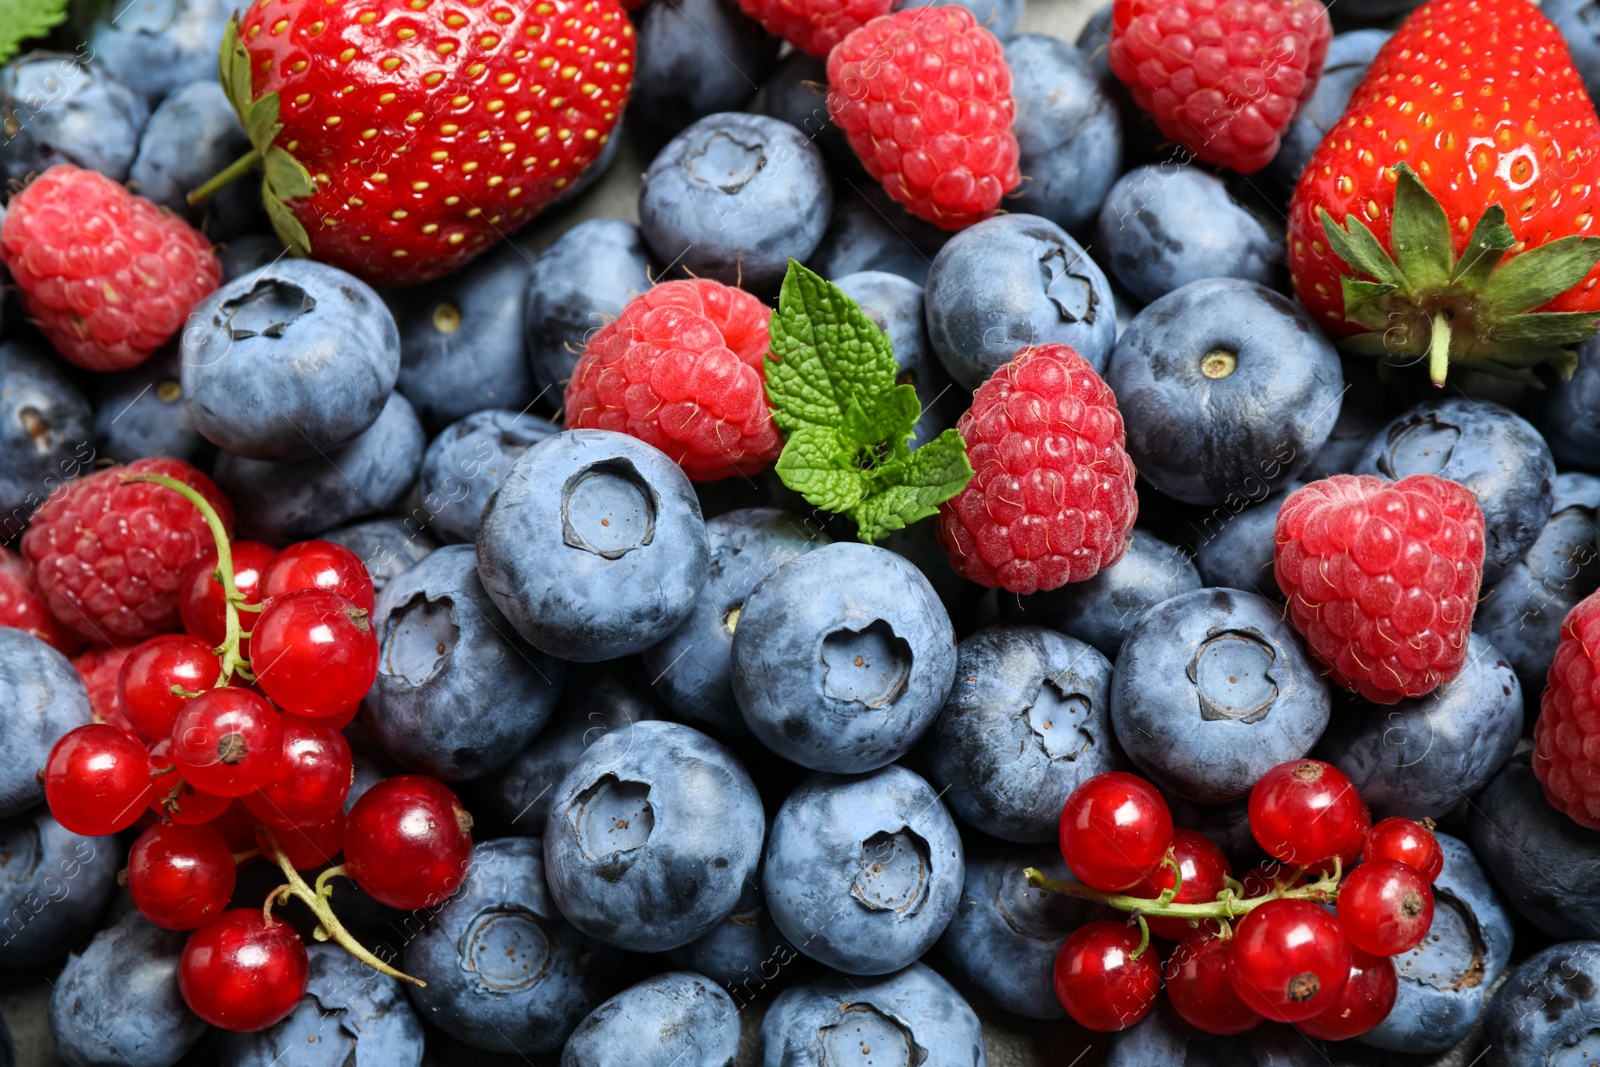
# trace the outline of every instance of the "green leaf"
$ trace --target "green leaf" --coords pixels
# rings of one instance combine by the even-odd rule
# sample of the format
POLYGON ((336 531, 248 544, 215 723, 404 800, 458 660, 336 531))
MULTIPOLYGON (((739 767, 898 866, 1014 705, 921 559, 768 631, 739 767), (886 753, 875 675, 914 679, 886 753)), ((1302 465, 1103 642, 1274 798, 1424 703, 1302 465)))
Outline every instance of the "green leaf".
POLYGON ((1402 163, 1395 167, 1397 177, 1391 238, 1395 261, 1413 286, 1434 287, 1442 286, 1451 278, 1454 265, 1453 241, 1447 216, 1439 202, 1407 165, 1402 163))
POLYGON ((0 63, 4 63, 19 51, 20 45, 27 40, 44 36, 67 18, 68 0, 0 0, 0 63))
POLYGON ((876 471, 874 493, 855 510, 859 538, 866 543, 874 543, 889 533, 936 514, 938 505, 956 496, 971 479, 974 473, 966 453, 965 441, 955 429, 947 429, 938 437, 893 463, 876 471))
POLYGON ((263 180, 263 203, 275 231, 284 244, 294 255, 303 257, 309 254, 309 238, 303 225, 284 201, 273 194, 263 180))
POLYGON ((264 158, 265 183, 270 195, 281 200, 309 197, 315 192, 315 184, 308 170, 288 152, 279 146, 273 145, 267 149, 264 158))
POLYGON ((838 513, 848 513, 860 503, 866 492, 866 479, 854 460, 854 451, 830 428, 809 426, 800 428, 790 435, 776 465, 780 479, 786 486, 802 495, 811 506, 838 513))
POLYGON ((1481 290, 1482 298, 1502 316, 1527 311, 1545 304, 1580 282, 1600 260, 1600 238, 1583 238, 1572 236, 1526 250, 1501 264, 1481 290))
POLYGON ((242 121, 251 107, 253 94, 248 54, 238 32, 238 18, 236 13, 230 19, 225 29, 218 62, 220 81, 227 97, 242 121))
POLYGON ((1323 229, 1333 251, 1352 268, 1381 282, 1402 286, 1405 282, 1404 275, 1371 231, 1355 215, 1347 216, 1345 228, 1340 227, 1325 211, 1322 216, 1323 229))
POLYGON ((1396 286, 1388 283, 1374 282, 1343 276, 1340 280, 1347 318, 1373 330, 1385 330, 1391 310, 1388 297, 1396 291, 1396 286))
POLYGON ((1503 208, 1498 204, 1492 204, 1482 215, 1469 238, 1467 246, 1456 266, 1454 280, 1468 291, 1481 291, 1504 254, 1515 245, 1516 239, 1507 222, 1503 208))
POLYGON ((282 127, 278 122, 280 106, 279 94, 271 93, 254 102, 243 115, 243 123, 252 144, 259 150, 263 151, 272 144, 282 127))
MULTIPOLYGON (((1590 312, 1545 312, 1518 315, 1498 324, 1491 335, 1494 344, 1563 347, 1577 344, 1599 333, 1600 316, 1590 312)), ((1532 366, 1530 361, 1513 356, 1501 356, 1502 362, 1532 366)))

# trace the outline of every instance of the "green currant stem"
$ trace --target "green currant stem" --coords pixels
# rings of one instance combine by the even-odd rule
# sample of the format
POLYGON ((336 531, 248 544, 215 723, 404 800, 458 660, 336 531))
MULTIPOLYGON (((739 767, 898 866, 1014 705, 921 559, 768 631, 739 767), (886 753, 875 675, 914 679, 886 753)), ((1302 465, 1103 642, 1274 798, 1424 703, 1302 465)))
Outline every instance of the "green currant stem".
POLYGON ((235 867, 255 857, 262 855, 262 851, 259 847, 232 854, 232 859, 235 867))
POLYGON ((1140 931, 1140 942, 1134 951, 1130 954, 1130 958, 1136 960, 1140 958, 1150 945, 1150 930, 1143 913, 1135 912, 1133 918, 1137 921, 1140 931))
POLYGON ((187 194, 186 200, 192 206, 197 206, 223 187, 260 166, 263 158, 259 149, 253 149, 241 157, 193 191, 187 194))
POLYGON ((1148 916, 1194 919, 1229 919, 1243 915, 1273 899, 1303 899, 1326 903, 1336 900, 1340 875, 1339 864, 1336 859, 1334 872, 1308 885, 1273 891, 1251 898, 1239 898, 1231 888, 1223 891, 1216 901, 1203 903, 1164 903, 1158 898, 1144 898, 1101 891, 1077 882, 1050 879, 1035 868, 1027 868, 1024 873, 1030 886, 1076 898, 1103 904, 1122 911, 1148 916))
POLYGON ((324 896, 330 896, 332 891, 328 883, 334 877, 350 878, 342 864, 328 868, 320 874, 314 886, 318 894, 324 896))
POLYGON ((1442 310, 1432 315, 1429 357, 1429 370, 1431 379, 1435 387, 1443 388, 1449 369, 1449 357, 1451 337, 1451 328, 1446 315, 1442 310))
POLYGON ((187 699, 194 699, 202 694, 197 691, 189 691, 176 684, 170 685, 170 692, 180 697, 187 699))
POLYGON ((1170 853, 1163 860, 1163 865, 1171 868, 1174 873, 1174 884, 1167 889, 1163 890, 1157 899, 1158 905, 1167 905, 1173 902, 1182 888, 1183 878, 1181 867, 1170 853))

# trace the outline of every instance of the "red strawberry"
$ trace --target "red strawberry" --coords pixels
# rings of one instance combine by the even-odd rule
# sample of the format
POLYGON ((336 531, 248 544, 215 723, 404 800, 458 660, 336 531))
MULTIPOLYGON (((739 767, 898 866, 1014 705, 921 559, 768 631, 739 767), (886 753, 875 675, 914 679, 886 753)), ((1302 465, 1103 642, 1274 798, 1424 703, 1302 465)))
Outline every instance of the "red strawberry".
POLYGON ((264 162, 264 195, 275 229, 290 249, 336 265, 378 285, 422 283, 455 270, 548 205, 598 157, 621 116, 632 81, 635 31, 617 0, 544 0, 520 5, 493 0, 372 0, 366 3, 332 4, 298 0, 257 0, 224 38, 223 83, 264 162))
POLYGON ((1314 153, 1291 199, 1289 263, 1297 295, 1321 324, 1355 351, 1402 361, 1428 360, 1434 384, 1442 384, 1451 362, 1524 379, 1535 365, 1549 363, 1569 374, 1577 361, 1569 347, 1593 334, 1600 315, 1600 240, 1591 237, 1599 204, 1600 123, 1558 30, 1527 0, 1432 0, 1413 13, 1380 52, 1343 116, 1314 153))

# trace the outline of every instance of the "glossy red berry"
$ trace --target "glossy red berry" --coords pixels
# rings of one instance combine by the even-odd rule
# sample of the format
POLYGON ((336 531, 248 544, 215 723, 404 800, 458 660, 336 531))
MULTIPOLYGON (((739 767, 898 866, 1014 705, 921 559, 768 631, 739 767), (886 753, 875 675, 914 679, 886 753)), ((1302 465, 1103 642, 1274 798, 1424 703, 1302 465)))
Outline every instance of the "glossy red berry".
POLYGON ((1069 797, 1060 819, 1060 845, 1064 859, 1077 877, 1091 887, 1112 893, 1133 888, 1160 864, 1173 843, 1174 829, 1168 804, 1149 782, 1125 772, 1106 772, 1087 779, 1069 797))
POLYGON ((378 667, 378 642, 370 624, 369 612, 336 593, 318 589, 300 589, 267 601, 252 630, 252 663, 260 689, 287 712, 314 717, 337 715, 362 700, 374 682, 378 667))
POLYGON ((352 879, 373 898, 392 907, 407 909, 435 906, 453 894, 465 877, 472 852, 471 817, 444 783, 422 775, 401 775, 379 782, 360 797, 350 810, 344 845, 346 869, 352 879))
POLYGON ((1380 821, 1369 832, 1364 843, 1362 857, 1367 862, 1383 859, 1393 860, 1417 869, 1430 884, 1437 880, 1443 865, 1443 854, 1436 837, 1428 825, 1409 819, 1394 817, 1380 821))
POLYGON ((1241 897, 1248 898, 1258 897, 1282 888, 1292 887, 1303 879, 1298 869, 1274 860, 1265 860, 1239 878, 1242 888, 1241 897))
POLYGON ((244 805, 254 816, 276 827, 284 828, 325 822, 341 809, 352 780, 353 766, 349 745, 342 734, 325 721, 287 715, 280 717, 283 729, 282 754, 275 777, 259 790, 242 798, 244 805))
MULTIPOLYGON (((347 818, 343 810, 337 810, 331 817, 319 823, 286 828, 269 828, 274 842, 296 870, 307 870, 320 867, 342 851, 347 827, 347 818)), ((257 846, 270 853, 270 844, 263 832, 258 828, 254 833, 257 846)))
MULTIPOLYGON (((215 548, 185 570, 180 587, 179 609, 184 629, 215 647, 224 641, 226 632, 224 588, 215 574, 218 564, 215 548)), ((233 541, 230 545, 235 584, 247 604, 260 604, 264 597, 262 582, 265 572, 277 555, 277 549, 264 543, 251 541, 233 541)), ((241 612, 241 628, 248 633, 253 623, 254 613, 241 612)), ((249 639, 243 639, 240 646, 241 655, 249 659, 249 639)))
POLYGON ((229 910, 196 931, 189 939, 181 956, 178 973, 180 991, 191 1010, 208 1024, 233 1032, 252 1032, 267 1028, 290 1014, 305 993, 310 970, 303 941, 284 920, 264 918, 260 907, 229 910))
POLYGON ((1344 1040, 1370 1031, 1387 1017, 1395 1004, 1398 988, 1397 972, 1391 959, 1353 947, 1350 976, 1333 1005, 1320 1014, 1297 1024, 1299 1029, 1308 1036, 1325 1040, 1344 1040))
POLYGON ((70 730, 54 744, 44 770, 45 796, 52 814, 65 829, 84 836, 103 836, 129 827, 144 813, 153 790, 151 761, 147 749, 134 735, 107 724, 90 724, 70 730))
MULTIPOLYGON (((1209 838, 1195 831, 1179 828, 1174 831, 1174 839, 1171 854, 1183 873, 1182 885, 1172 902, 1181 904, 1210 903, 1224 889, 1226 877, 1231 874, 1231 867, 1224 853, 1209 838)), ((1175 941, 1184 939, 1197 929, 1187 919, 1167 916, 1151 916, 1146 920, 1152 933, 1175 941)), ((1174 884, 1174 874, 1171 868, 1164 862, 1136 887, 1128 891, 1131 896, 1155 898, 1174 884)), ((1208 921, 1205 925, 1214 928, 1215 924, 1208 921)))
POLYGON ((220 660, 206 641, 188 634, 164 634, 147 640, 136 646, 123 662, 118 679, 121 708, 137 732, 148 742, 169 736, 180 710, 189 698, 174 692, 174 687, 193 693, 206 691, 217 683, 221 668, 220 660))
POLYGON ((264 594, 266 598, 276 597, 298 589, 321 589, 337 593, 369 612, 375 608, 375 594, 371 577, 363 561, 354 552, 343 546, 329 541, 313 540, 292 544, 278 553, 265 575, 264 594))
POLYGON ((1375 955, 1392 956, 1411 950, 1425 938, 1431 926, 1434 908, 1433 894, 1426 877, 1416 869, 1393 860, 1377 860, 1357 866, 1342 882, 1337 903, 1338 921, 1345 937, 1354 945, 1375 955))
POLYGON ((212 822, 226 810, 232 802, 230 798, 202 792, 183 779, 178 770, 171 753, 172 742, 169 736, 154 743, 149 749, 152 765, 156 772, 166 771, 153 778, 154 789, 149 801, 149 807, 165 819, 180 825, 198 825, 212 822))
POLYGON ((211 825, 224 835, 232 852, 241 853, 259 847, 255 822, 239 801, 225 798, 227 805, 219 815, 210 821, 211 825))
POLYGON ((1135 958, 1141 937, 1138 928, 1121 921, 1101 920, 1082 926, 1065 941, 1054 964, 1054 984, 1059 1001, 1075 1021, 1092 1031, 1107 1032, 1122 1030, 1139 1022, 1155 1003, 1161 984, 1155 949, 1149 946, 1135 958))
POLYGON ((1353 861, 1372 822, 1368 808, 1347 776, 1332 765, 1318 760, 1304 759, 1277 765, 1261 777, 1251 791, 1247 813, 1253 835, 1270 856, 1293 865, 1309 866, 1336 856, 1348 855, 1353 861))
POLYGON ((1247 1006, 1270 1020, 1297 1022, 1321 1013, 1335 1002, 1350 973, 1351 950, 1334 916, 1313 902, 1297 899, 1273 899, 1255 908, 1239 921, 1229 954, 1229 976, 1237 993, 1247 1006))
POLYGON ((130 849, 127 870, 127 885, 139 911, 155 925, 174 930, 196 929, 224 912, 235 888, 236 873, 230 848, 221 831, 209 825, 158 824, 144 831, 130 849))
POLYGON ((198 789, 220 796, 237 797, 254 791, 273 779, 281 757, 283 732, 279 714, 264 698, 252 691, 234 686, 210 690, 186 704, 173 730, 171 752, 181 775, 198 789))
POLYGON ((1248 1006, 1233 987, 1228 970, 1228 960, 1231 941, 1222 939, 1210 930, 1196 930, 1180 942, 1166 963, 1165 978, 1168 997, 1175 1011, 1187 1022, 1206 1033, 1221 1035, 1239 1034, 1252 1029, 1262 1021, 1262 1016, 1248 1006))

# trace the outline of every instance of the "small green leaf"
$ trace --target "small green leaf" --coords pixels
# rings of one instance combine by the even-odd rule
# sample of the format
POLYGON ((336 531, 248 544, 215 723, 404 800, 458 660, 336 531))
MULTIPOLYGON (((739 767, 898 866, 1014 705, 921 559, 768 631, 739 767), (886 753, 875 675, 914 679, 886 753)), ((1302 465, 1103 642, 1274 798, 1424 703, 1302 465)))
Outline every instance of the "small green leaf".
POLYGON ((955 429, 947 429, 939 436, 891 465, 880 468, 875 472, 873 493, 855 511, 859 538, 866 543, 875 543, 888 533, 936 514, 938 505, 956 496, 973 476, 964 441, 955 429))
POLYGON ((68 0, 0 0, 0 63, 4 63, 16 54, 24 41, 45 36, 67 18, 68 0))
POLYGON ((1397 290, 1395 285, 1342 276, 1340 280, 1347 318, 1373 330, 1387 329, 1391 308, 1389 297, 1397 290))
POLYGON ((219 78, 226 95, 242 121, 251 107, 253 93, 248 53, 238 33, 238 17, 236 13, 230 19, 225 30, 219 54, 219 78))
POLYGON ((309 254, 309 238, 303 225, 284 201, 273 194, 263 180, 263 203, 275 231, 284 244, 294 255, 303 257, 309 254))
POLYGON ((848 513, 860 503, 866 492, 866 480, 853 459, 853 452, 834 430, 824 427, 807 426, 794 431, 789 437, 776 465, 780 479, 786 486, 802 495, 811 506, 837 513, 848 513))
MULTIPOLYGON (((1591 312, 1544 312, 1517 315, 1497 325, 1492 334, 1492 341, 1498 345, 1516 345, 1564 347, 1577 344, 1599 334, 1600 317, 1591 312)), ((1503 357, 1502 362, 1526 365, 1533 365, 1529 360, 1503 357)))
POLYGON ((1450 279, 1454 265, 1453 241, 1447 216, 1439 202, 1409 167, 1402 163, 1395 167, 1397 178, 1391 237, 1395 262, 1414 287, 1436 288, 1443 285, 1450 279))
POLYGON ((1504 209, 1498 204, 1492 204, 1483 214, 1474 228, 1465 250, 1456 265, 1454 279, 1461 287, 1474 292, 1481 291, 1506 251, 1510 250, 1517 242, 1506 220, 1504 209))
POLYGON ((1399 268, 1374 235, 1355 215, 1347 216, 1346 227, 1341 227, 1325 211, 1322 216, 1323 229, 1333 251, 1352 268, 1381 282, 1402 286, 1406 280, 1399 268))
POLYGON ((1542 306, 1582 281, 1600 259, 1600 238, 1583 238, 1572 236, 1529 249, 1503 262, 1481 290, 1483 300, 1492 305, 1500 316, 1516 314, 1542 306))
POLYGON ((270 195, 282 200, 302 198, 313 195, 316 187, 309 171, 289 153, 280 146, 273 145, 265 151, 264 162, 265 183, 270 195))
POLYGON ((255 101, 243 115, 243 123, 252 144, 261 152, 271 145, 282 128, 278 122, 280 106, 278 93, 270 93, 255 101))

